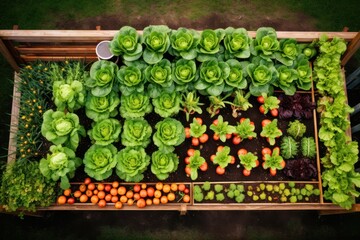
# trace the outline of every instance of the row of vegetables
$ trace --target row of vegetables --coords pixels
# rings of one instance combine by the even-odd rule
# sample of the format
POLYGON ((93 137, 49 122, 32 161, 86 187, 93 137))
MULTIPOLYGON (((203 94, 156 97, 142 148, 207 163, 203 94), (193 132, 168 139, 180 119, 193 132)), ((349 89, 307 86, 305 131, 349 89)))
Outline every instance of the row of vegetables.
MULTIPOLYGON (((76 169, 83 165, 85 173, 96 181, 106 180, 113 175, 113 169, 120 179, 127 182, 141 182, 144 178, 144 173, 148 167, 158 180, 163 181, 178 169, 179 161, 185 161, 185 173, 192 181, 197 179, 199 170, 206 171, 210 162, 217 166, 216 173, 223 175, 227 166, 239 160, 243 175, 249 176, 252 169, 260 165, 259 157, 265 161, 261 165, 273 175, 287 165, 286 174, 296 180, 317 178, 317 172, 314 162, 316 147, 314 138, 306 133, 306 126, 297 119, 312 118, 314 104, 306 94, 298 94, 295 90, 310 90, 312 85, 310 60, 315 58, 318 46, 321 54, 316 58, 317 88, 321 91, 328 88, 319 80, 328 73, 321 75, 318 66, 328 64, 322 59, 326 43, 336 45, 340 56, 346 46, 342 40, 334 39, 331 43, 325 39, 309 44, 299 44, 293 39, 278 40, 274 28, 259 28, 254 39, 250 38, 245 29, 205 30, 199 33, 190 29, 171 30, 165 26, 149 26, 140 34, 132 27, 122 27, 110 43, 110 51, 120 59, 118 63, 102 60, 94 62, 88 72, 80 62, 48 63, 38 63, 26 66, 22 71, 19 88, 22 94, 17 140, 17 161, 8 167, 2 181, 0 201, 7 210, 15 210, 21 207, 32 210, 37 206, 43 206, 54 200, 54 191, 42 194, 45 200, 40 205, 41 197, 19 201, 25 188, 26 195, 31 195, 31 190, 21 182, 21 178, 14 177, 12 183, 18 184, 9 192, 10 184, 3 182, 10 179, 15 168, 25 177, 27 165, 38 163, 40 174, 29 177, 45 189, 59 180, 62 196, 58 203, 81 201, 87 202, 96 196, 98 205, 104 206, 104 202, 112 202, 119 207, 126 202, 120 200, 124 194, 107 193, 99 195, 91 189, 72 191, 69 180, 75 176, 76 169), (261 132, 255 132, 255 127, 250 118, 239 117, 253 106, 250 102, 251 95, 260 104, 259 111, 263 117, 261 132), (242 148, 240 144, 259 135, 267 140, 268 147, 261 146, 261 155, 242 148), (201 156, 210 137, 217 142, 218 147, 215 153, 207 159, 201 156), (192 114, 206 114, 199 98, 207 100, 206 110, 214 122, 204 125, 200 117, 189 119, 192 114), (231 115, 238 120, 232 125, 218 112, 229 107, 233 110, 231 115), (186 158, 179 159, 177 147, 188 142, 186 158), (289 121, 286 132, 279 129, 278 118, 289 121), (236 154, 230 154, 229 138, 234 146, 240 145, 236 154), (274 95, 274 87, 281 89, 284 93, 278 97, 274 95), (186 120, 182 122, 177 118, 184 111, 186 120), (84 146, 83 139, 88 139, 92 146, 84 146), (80 147, 87 148, 81 153, 80 147), (281 142, 275 142, 281 136, 281 142)), ((290 186, 293 196, 280 194, 277 198, 291 197, 291 202, 302 199, 297 187, 290 186)), ((153 198, 142 197, 140 203, 155 204, 153 198)), ((327 122, 321 113, 321 122, 325 127, 327 122)), ((320 140, 325 135, 322 127, 319 133, 320 140)), ((319 112, 324 105, 320 99, 318 105, 319 112)), ((173 191, 176 198, 184 194, 173 191)), ((266 193, 254 194, 262 199, 266 193)), ((352 153, 357 155, 352 142, 352 153)), ((130 198, 136 203, 141 199, 130 198)), ((185 195, 186 203, 189 195, 185 195)))

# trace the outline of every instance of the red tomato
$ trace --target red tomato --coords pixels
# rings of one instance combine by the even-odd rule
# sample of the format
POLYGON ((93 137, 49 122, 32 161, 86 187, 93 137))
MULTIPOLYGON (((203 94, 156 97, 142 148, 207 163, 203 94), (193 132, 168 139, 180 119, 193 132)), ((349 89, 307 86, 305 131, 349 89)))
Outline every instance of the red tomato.
POLYGON ((201 125, 203 124, 203 122, 202 118, 198 117, 196 118, 195 118, 197 122, 201 125))
POLYGON ((273 117, 277 117, 278 115, 278 109, 272 109, 270 112, 273 117))
POLYGON ((140 192, 141 188, 139 184, 135 184, 133 188, 133 191, 136 192, 140 192))
POLYGON ((225 168, 223 168, 219 166, 216 168, 216 172, 218 175, 222 175, 225 174, 225 168))
POLYGON ((185 184, 179 184, 178 189, 179 191, 183 192, 184 191, 186 187, 185 184))
POLYGON ((75 199, 71 197, 72 198, 68 198, 67 201, 68 204, 74 204, 75 203, 75 199))
POLYGON ((142 190, 141 189, 139 193, 141 198, 146 198, 147 196, 147 190, 143 189, 142 190))
POLYGON ((191 168, 189 167, 185 167, 185 172, 189 177, 191 174, 191 168))
POLYGON ((209 138, 208 134, 204 133, 202 136, 201 135, 199 139, 200 143, 206 143, 207 142, 209 138))
POLYGON ((218 134, 214 133, 213 138, 215 141, 218 141, 220 138, 218 134))
POLYGON ((237 136, 234 136, 232 140, 233 144, 236 145, 240 144, 241 140, 241 137, 237 136))
POLYGON ((255 162, 257 168, 259 165, 259 160, 257 160, 255 162))
POLYGON ((117 209, 121 209, 123 205, 121 202, 117 201, 115 204, 115 208, 117 209))
POLYGON ((263 96, 259 96, 258 95, 257 100, 260 104, 263 104, 264 102, 264 97, 263 96))
POLYGON ((267 124, 271 123, 271 120, 267 119, 262 120, 262 124, 261 122, 262 127, 266 126, 267 124))
POLYGON ((112 187, 110 184, 106 184, 104 189, 105 189, 106 192, 110 192, 110 191, 112 187))
POLYGON ((253 121, 250 121, 250 125, 252 126, 256 126, 255 125, 253 121))
POLYGON ((231 139, 232 135, 233 134, 226 134, 226 139, 231 139))
POLYGON ((271 155, 271 151, 272 152, 270 148, 263 148, 261 152, 263 156, 267 154, 271 155))
POLYGON ((224 146, 218 146, 217 148, 217 152, 219 152, 223 150, 224 146))
POLYGON ((251 174, 251 170, 243 169, 243 175, 245 176, 249 176, 251 174))
POLYGON ((189 127, 185 127, 185 134, 186 138, 190 138, 191 136, 190 132, 190 128, 189 127))
POLYGON ((235 164, 236 160, 234 156, 230 156, 231 158, 230 164, 235 164))
POLYGON ((206 161, 200 166, 200 170, 203 171, 207 171, 208 167, 208 165, 206 161))
POLYGON ((99 207, 102 208, 106 207, 106 201, 103 199, 99 201, 98 204, 99 207))
POLYGON ((194 155, 195 149, 193 149, 191 148, 187 150, 187 155, 190 157, 194 155))
POLYGON ((218 126, 218 119, 215 119, 212 124, 216 126, 217 124, 218 126))
POLYGON ((88 186, 88 190, 92 190, 91 191, 95 190, 96 187, 94 183, 89 183, 88 186))
POLYGON ((185 194, 189 194, 190 190, 189 188, 185 188, 184 191, 185 194))
POLYGON ((198 146, 200 142, 198 138, 193 137, 192 140, 192 145, 194 146, 198 146))
POLYGON ((91 178, 87 177, 89 178, 85 178, 84 183, 84 184, 89 185, 87 184, 91 183, 91 178))
POLYGON ((248 153, 248 151, 246 149, 242 148, 238 150, 237 154, 240 155, 244 155, 248 153))
POLYGON ((215 157, 217 156, 214 154, 210 156, 210 160, 213 162, 215 157))
POLYGON ((265 109, 264 105, 261 105, 259 108, 260 113, 264 114, 265 113, 265 109))
POLYGON ((184 161, 186 165, 187 164, 190 164, 190 157, 185 157, 184 161))
POLYGON ((270 174, 271 176, 275 176, 277 172, 277 170, 275 169, 270 168, 270 174))
POLYGON ((183 202, 187 203, 190 202, 190 196, 188 195, 184 195, 183 198, 183 202))

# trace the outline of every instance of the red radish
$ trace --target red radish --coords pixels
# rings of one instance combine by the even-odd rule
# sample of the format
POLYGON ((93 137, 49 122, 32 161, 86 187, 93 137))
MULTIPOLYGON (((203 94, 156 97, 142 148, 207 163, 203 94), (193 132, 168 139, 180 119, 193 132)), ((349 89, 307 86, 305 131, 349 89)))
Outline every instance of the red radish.
POLYGON ((235 164, 236 159, 235 158, 234 156, 230 156, 231 158, 230 164, 235 164))
POLYGON ((215 141, 218 141, 220 138, 218 134, 214 133, 213 138, 215 141))
POLYGON ((198 138, 193 137, 192 140, 192 145, 194 146, 198 146, 200 143, 198 138))
POLYGON ((217 152, 219 152, 223 150, 224 146, 218 146, 217 148, 217 152))
POLYGON ((245 176, 249 176, 251 174, 251 170, 244 169, 243 172, 244 177, 245 176))
POLYGON ((243 149, 239 149, 237 153, 239 155, 244 155, 248 153, 248 151, 246 149, 242 148, 243 149))
POLYGON ((197 122, 201 125, 203 124, 203 120, 201 118, 197 117, 198 118, 195 118, 197 122))
POLYGON ((185 172, 189 177, 191 174, 191 168, 189 167, 185 167, 185 172))
POLYGON ((185 136, 186 138, 190 138, 191 136, 190 132, 190 128, 189 127, 185 127, 185 136))
POLYGON ((190 164, 190 157, 185 157, 184 161, 186 165, 187 164, 190 164))
POLYGON ((271 120, 267 119, 262 120, 262 124, 261 122, 262 127, 266 126, 267 124, 271 123, 271 120))
POLYGON ((250 121, 250 125, 252 126, 256 126, 255 125, 253 121, 250 121))
POLYGON ((189 150, 188 148, 187 154, 189 157, 193 156, 195 152, 195 149, 190 148, 189 150))
POLYGON ((233 134, 226 134, 226 139, 231 139, 232 135, 233 134))
POLYGON ((213 162, 215 157, 217 156, 214 154, 210 156, 210 160, 213 162))
POLYGON ((234 136, 232 140, 232 142, 235 146, 236 145, 240 144, 241 140, 241 137, 237 136, 234 136))
POLYGON ((225 174, 225 168, 223 168, 219 166, 216 168, 216 172, 218 175, 222 175, 225 174))
POLYGON ((257 100, 260 104, 263 104, 265 99, 264 98, 263 96, 259 96, 258 95, 257 100))
POLYGON ((207 171, 208 167, 208 165, 206 161, 200 166, 200 170, 203 171, 207 171))
POLYGON ((276 109, 272 109, 270 112, 273 117, 277 117, 278 115, 278 109, 274 108, 276 109))
POLYGON ((218 125, 218 119, 216 119, 213 121, 213 125, 216 125, 214 126, 218 125))
POLYGON ((265 109, 264 105, 261 105, 259 108, 260 113, 265 114, 265 109))
POLYGON ((267 154, 271 155, 271 151, 272 152, 270 148, 263 148, 261 152, 263 156, 267 154))
POLYGON ((207 142, 209 138, 208 134, 204 133, 202 136, 201 135, 199 139, 200 143, 206 143, 207 142))
POLYGON ((277 172, 276 167, 275 169, 271 168, 270 169, 270 174, 271 176, 275 176, 277 172))

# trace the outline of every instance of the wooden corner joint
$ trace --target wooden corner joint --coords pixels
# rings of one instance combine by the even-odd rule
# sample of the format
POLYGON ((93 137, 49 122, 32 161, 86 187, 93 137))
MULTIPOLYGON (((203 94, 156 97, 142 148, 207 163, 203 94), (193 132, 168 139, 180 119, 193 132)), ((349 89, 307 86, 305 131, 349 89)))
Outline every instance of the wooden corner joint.
POLYGON ((179 212, 180 210, 180 215, 183 215, 181 216, 186 215, 187 209, 187 205, 186 204, 182 204, 181 203, 180 208, 179 212))

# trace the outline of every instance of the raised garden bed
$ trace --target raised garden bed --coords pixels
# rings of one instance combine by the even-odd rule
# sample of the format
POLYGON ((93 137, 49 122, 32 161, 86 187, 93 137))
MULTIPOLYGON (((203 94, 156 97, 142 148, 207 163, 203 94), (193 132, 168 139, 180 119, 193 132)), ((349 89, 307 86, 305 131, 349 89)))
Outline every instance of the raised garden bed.
MULTIPOLYGON (((255 96, 250 96, 249 101, 253 107, 246 111, 239 111, 235 119, 232 115, 232 110, 229 106, 220 109, 219 113, 212 117, 206 111, 209 106, 209 99, 199 94, 203 114, 196 113, 190 117, 190 121, 186 121, 186 114, 181 112, 173 117, 182 123, 183 127, 189 127, 193 117, 200 117, 207 127, 208 141, 198 146, 192 146, 191 138, 188 138, 175 148, 174 153, 179 157, 179 163, 176 171, 170 174, 163 183, 185 183, 190 192, 191 201, 185 203, 180 200, 182 194, 177 193, 175 202, 162 205, 152 205, 140 209, 153 210, 178 210, 182 212, 189 210, 228 210, 232 209, 245 210, 277 209, 282 210, 290 209, 329 210, 340 210, 341 208, 324 200, 321 173, 323 169, 320 160, 323 155, 320 151, 326 151, 325 147, 318 142, 318 128, 319 120, 315 110, 311 110, 310 119, 300 121, 306 125, 305 137, 313 137, 316 144, 316 155, 310 159, 314 167, 316 174, 305 179, 293 178, 280 171, 274 176, 260 166, 254 168, 249 176, 244 176, 238 153, 239 148, 243 148, 257 156, 259 163, 263 163, 261 151, 266 147, 273 149, 280 146, 284 135, 287 135, 287 129, 290 122, 295 121, 294 117, 286 120, 278 118, 278 125, 283 134, 272 146, 260 134, 263 128, 261 122, 265 119, 277 119, 269 114, 264 115, 258 111, 260 105, 255 96), (245 139, 237 146, 229 139, 224 142, 212 139, 214 132, 209 128, 213 122, 220 114, 231 126, 236 126, 241 118, 249 118, 254 124, 257 137, 251 140, 245 139), (184 160, 188 157, 187 151, 190 147, 201 152, 201 156, 207 161, 208 167, 207 171, 203 172, 199 170, 197 178, 192 179, 183 172, 187 165, 184 160), (229 164, 224 175, 215 174, 217 166, 210 161, 212 155, 216 154, 218 146, 230 146, 230 155, 235 157, 235 164, 229 164), (216 191, 212 188, 217 184, 223 185, 224 189, 220 194, 224 194, 224 200, 218 201, 208 199, 203 201, 195 201, 193 196, 195 191, 207 181, 211 181, 211 189, 204 192, 205 196, 209 191, 216 191), (244 200, 236 202, 227 195, 231 184, 242 185, 244 189, 244 200), (268 185, 285 185, 285 189, 279 189, 283 192, 263 189, 268 185), (307 189, 317 189, 313 195, 303 189, 307 189)), ((117 31, 68 31, 64 32, 40 31, 17 31, 0 31, 2 51, 16 71, 20 64, 35 60, 85 59, 95 61, 94 52, 88 50, 94 47, 90 41, 111 40, 117 31), (40 50, 38 45, 29 43, 26 49, 21 43, 26 42, 46 42, 52 40, 54 35, 59 42, 70 42, 74 44, 90 44, 83 48, 64 45, 60 47, 70 51, 59 51, 58 47, 54 49, 43 45, 40 50), (21 42, 19 46, 12 48, 13 41, 21 42), (47 49, 51 52, 42 51, 47 49)), ((55 204, 38 210, 96 210, 101 209, 112 210, 116 208, 110 203, 104 208, 99 208, 88 202, 62 205, 55 204)), ((278 39, 295 38, 298 42, 309 43, 318 38, 322 33, 277 32, 278 39)), ((339 36, 348 41, 354 40, 349 47, 349 53, 343 57, 345 61, 353 52, 358 41, 355 37, 356 33, 327 33, 330 37, 339 36)), ((14 100, 12 116, 12 134, 17 128, 17 121, 21 121, 19 114, 20 98, 15 97, 14 100)), ((83 160, 86 152, 92 144, 88 136, 81 140, 79 146, 76 150, 76 156, 83 160)), ((51 143, 40 135, 38 141, 43 143, 38 149, 35 159, 39 160, 45 157, 51 143)), ((76 170, 72 185, 74 191, 87 176, 82 166, 76 170)), ((16 150, 15 135, 11 135, 9 147, 9 162, 22 157, 18 147, 18 155, 13 154, 16 150)), ((144 173, 144 177, 141 181, 151 186, 160 181, 152 172, 149 166, 144 173)), ((88 131, 92 126, 93 121, 86 117, 85 109, 75 111, 80 118, 80 123, 88 131)), ((298 94, 309 97, 315 106, 318 92, 313 85, 308 91, 298 90, 298 94)), ((154 126, 163 119, 153 112, 144 117, 156 132, 154 126)), ((45 97, 46 109, 55 109, 51 96, 45 97)), ((158 147, 151 143, 146 148, 146 153, 150 156, 158 147)), ((114 170, 113 174, 104 180, 109 181, 120 181, 114 170)), ((21 86, 22 79, 14 78, 20 85, 15 84, 14 96, 19 96, 17 87, 21 86)), ((285 94, 278 88, 273 95, 280 98, 285 94)), ((120 182, 131 190, 136 183, 126 183, 120 182)), ((138 208, 124 204, 123 210, 132 210, 138 208)), ((291 156, 289 161, 302 157, 299 150, 298 154, 291 156)), ((120 150, 125 147, 118 143, 114 143, 115 147, 120 150)), ((255 37, 256 32, 249 32, 249 37, 255 37)), ((233 96, 225 100, 232 102, 233 96)), ((120 60, 117 65, 122 66, 123 64, 120 60)), ((124 119, 119 117, 123 125, 124 119)), ((38 89, 40 95, 43 89, 38 89)))

